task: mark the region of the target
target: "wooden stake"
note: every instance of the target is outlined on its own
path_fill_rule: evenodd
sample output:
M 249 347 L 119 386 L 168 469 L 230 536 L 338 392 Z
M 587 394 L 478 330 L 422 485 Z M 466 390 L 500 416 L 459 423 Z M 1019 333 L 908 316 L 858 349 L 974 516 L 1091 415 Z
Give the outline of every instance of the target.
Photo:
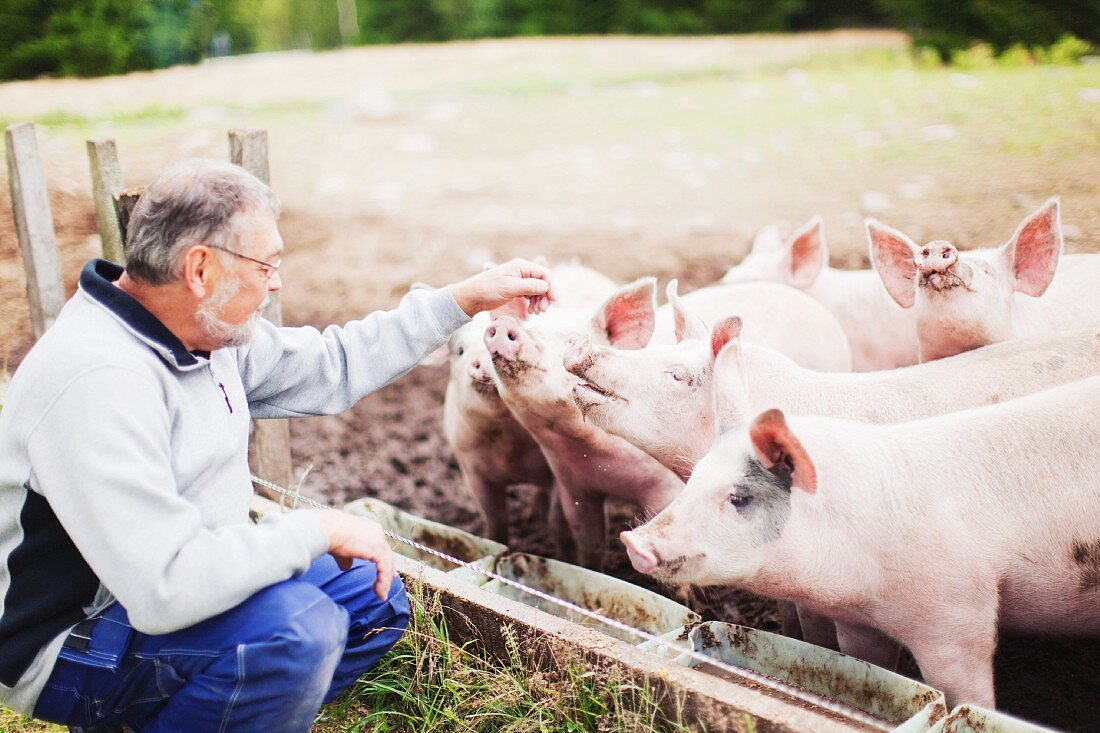
M 102 244 L 103 257 L 118 264 L 125 264 L 124 244 L 115 197 L 122 191 L 122 178 L 114 139 L 91 139 L 86 142 L 93 185 L 93 193 L 97 222 Z
M 14 218 L 26 273 L 27 293 L 35 339 L 40 338 L 56 319 L 65 301 L 57 247 L 48 192 L 41 160 L 38 151 L 34 124 L 20 123 L 7 128 L 5 137 L 9 180 Z
M 270 420 L 253 420 L 253 430 L 250 442 L 250 464 L 257 475 L 285 487 L 291 487 L 293 479 L 290 447 L 289 424 L 286 419 Z M 229 131 L 230 161 L 242 167 L 270 186 L 268 158 L 267 131 L 261 129 L 246 129 Z M 263 310 L 262 315 L 276 325 L 282 325 L 281 303 L 277 293 L 271 293 L 268 305 Z M 257 492 L 278 501 L 279 497 L 263 487 L 254 486 Z

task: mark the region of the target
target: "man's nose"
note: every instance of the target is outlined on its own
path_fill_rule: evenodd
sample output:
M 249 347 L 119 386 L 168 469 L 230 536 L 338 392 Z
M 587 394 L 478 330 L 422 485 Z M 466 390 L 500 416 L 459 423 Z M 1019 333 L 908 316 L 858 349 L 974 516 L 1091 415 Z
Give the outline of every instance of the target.
M 267 280 L 267 290 L 270 292 L 276 292 L 280 290 L 282 286 L 281 275 L 278 270 L 274 270 L 271 277 Z

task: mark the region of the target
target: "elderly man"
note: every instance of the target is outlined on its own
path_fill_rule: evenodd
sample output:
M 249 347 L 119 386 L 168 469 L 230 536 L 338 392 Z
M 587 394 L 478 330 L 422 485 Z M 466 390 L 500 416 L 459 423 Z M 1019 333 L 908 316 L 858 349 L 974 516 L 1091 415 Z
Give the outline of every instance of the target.
M 408 603 L 381 528 L 368 519 L 334 511 L 300 511 L 248 523 L 250 477 L 246 456 L 249 417 L 276 418 L 337 413 L 406 372 L 475 313 L 524 297 L 531 312 L 546 309 L 555 297 L 544 268 L 519 259 L 435 292 L 411 291 L 396 309 L 325 330 L 276 327 L 257 316 L 267 294 L 281 288 L 277 198 L 267 186 L 237 167 L 212 161 L 190 161 L 167 169 L 143 194 L 129 224 L 126 269 L 97 260 L 83 268 L 77 293 L 16 372 L 0 417 L 0 700 L 22 712 L 79 729 L 162 731 L 307 731 L 320 705 L 346 689 L 400 637 L 408 618 Z

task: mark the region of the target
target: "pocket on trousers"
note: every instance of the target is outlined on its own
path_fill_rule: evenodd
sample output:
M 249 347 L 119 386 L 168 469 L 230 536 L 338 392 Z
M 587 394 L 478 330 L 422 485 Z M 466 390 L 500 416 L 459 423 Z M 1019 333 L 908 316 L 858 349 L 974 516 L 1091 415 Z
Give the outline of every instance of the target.
M 104 610 L 100 615 L 84 621 L 76 625 L 67 638 L 60 653 L 59 658 L 78 665 L 113 671 L 117 671 L 130 646 L 135 632 L 129 622 L 125 609 L 116 603 Z
M 182 688 L 186 681 L 178 675 L 171 665 L 161 659 L 149 658 L 138 660 L 136 664 L 126 670 L 125 677 L 119 681 L 107 698 L 96 702 L 97 714 L 101 722 L 121 721 L 130 722 L 138 722 L 153 715 L 168 699 Z

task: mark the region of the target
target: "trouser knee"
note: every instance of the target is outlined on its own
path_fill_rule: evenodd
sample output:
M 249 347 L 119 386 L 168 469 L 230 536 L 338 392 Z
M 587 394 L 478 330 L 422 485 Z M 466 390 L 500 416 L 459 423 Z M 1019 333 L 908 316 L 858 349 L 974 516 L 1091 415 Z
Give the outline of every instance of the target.
M 266 591 L 276 596 L 275 604 L 269 608 L 265 603 L 265 616 L 257 619 L 260 624 L 269 626 L 270 634 L 268 640 L 252 645 L 256 656 L 270 657 L 272 668 L 285 675 L 287 679 L 307 683 L 315 679 L 326 687 L 346 645 L 348 638 L 348 613 L 316 588 L 307 584 L 291 581 L 273 587 Z

